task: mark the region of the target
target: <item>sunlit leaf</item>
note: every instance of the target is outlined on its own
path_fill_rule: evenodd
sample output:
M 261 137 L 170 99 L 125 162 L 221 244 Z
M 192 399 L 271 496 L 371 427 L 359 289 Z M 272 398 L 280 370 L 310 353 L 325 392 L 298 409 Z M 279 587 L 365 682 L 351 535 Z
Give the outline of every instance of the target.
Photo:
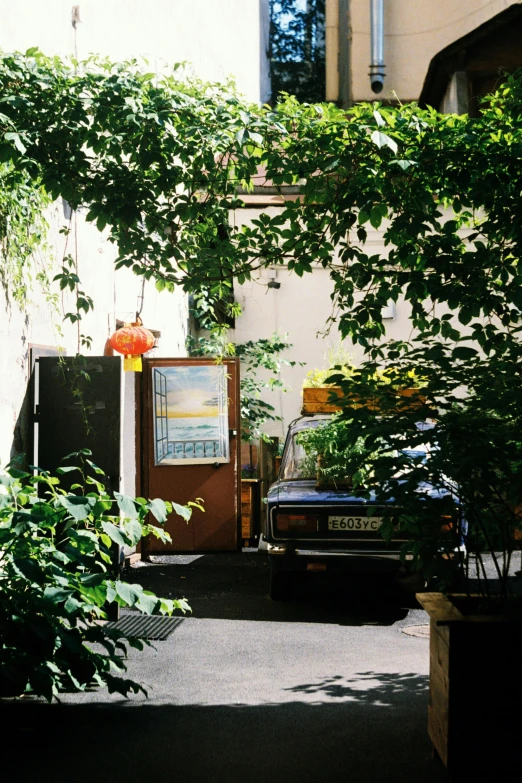
M 372 141 L 380 148 L 387 146 L 397 155 L 398 147 L 396 141 L 386 134 L 380 131 L 374 131 L 371 135 Z

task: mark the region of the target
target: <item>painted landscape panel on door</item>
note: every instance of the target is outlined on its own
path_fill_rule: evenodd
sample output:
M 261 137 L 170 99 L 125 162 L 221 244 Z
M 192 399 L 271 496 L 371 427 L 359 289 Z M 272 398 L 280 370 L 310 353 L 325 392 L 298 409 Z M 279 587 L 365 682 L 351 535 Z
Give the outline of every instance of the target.
M 227 381 L 226 368 L 222 365 L 208 365 L 151 367 L 154 401 L 155 465 L 200 464 L 226 463 L 230 461 L 229 449 Z

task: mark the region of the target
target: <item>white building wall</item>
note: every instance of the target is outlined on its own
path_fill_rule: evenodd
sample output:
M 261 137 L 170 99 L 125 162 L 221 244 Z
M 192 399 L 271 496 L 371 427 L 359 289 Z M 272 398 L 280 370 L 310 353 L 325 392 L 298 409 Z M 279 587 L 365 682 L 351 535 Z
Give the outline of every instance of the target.
M 23 3 L 0 0 L 0 48 L 5 51 L 23 51 L 36 46 L 48 55 L 76 55 L 81 59 L 95 52 L 117 61 L 142 56 L 148 57 L 149 67 L 158 69 L 177 62 L 188 61 L 194 73 L 205 80 L 220 81 L 232 76 L 247 99 L 258 103 L 269 98 L 268 82 L 269 74 L 266 53 L 268 0 L 147 0 L 85 0 L 79 3 L 80 22 L 75 29 L 72 24 L 72 0 L 27 0 Z M 60 202 L 50 210 L 50 252 L 41 262 L 54 269 L 51 278 L 58 271 L 65 252 L 76 256 L 81 287 L 94 301 L 94 310 L 81 321 L 81 331 L 92 338 L 92 348 L 81 353 L 102 355 L 108 334 L 114 330 L 116 320 L 132 320 L 141 304 L 142 279 L 125 270 L 114 271 L 116 248 L 93 226 L 86 223 L 81 213 L 74 218 L 66 250 L 64 237 L 57 232 L 69 222 Z M 63 322 L 42 293 L 35 289 L 24 314 L 15 306 L 8 308 L 0 287 L 0 463 L 5 464 L 11 457 L 16 425 L 29 380 L 29 343 L 61 347 L 71 356 L 78 351 L 77 328 Z M 161 331 L 160 345 L 153 351 L 156 356 L 184 356 L 187 324 L 187 301 L 182 291 L 157 293 L 154 283 L 146 283 L 141 318 L 146 326 Z M 134 491 L 134 431 L 128 424 L 134 419 L 134 374 L 127 372 L 122 394 L 125 441 L 122 446 L 123 483 L 127 492 Z M 73 298 L 64 296 L 60 304 L 64 312 L 71 309 Z
M 260 42 L 265 33 L 260 25 L 267 24 L 265 8 L 267 0 L 146 0 L 79 0 L 80 21 L 75 31 L 71 22 L 73 0 L 26 0 L 18 3 L 11 0 L 0 0 L 0 49 L 24 51 L 37 45 L 45 54 L 77 54 L 80 59 L 96 52 L 118 61 L 144 56 L 154 68 L 186 61 L 192 65 L 196 74 L 206 80 L 221 81 L 231 76 L 235 77 L 239 91 L 256 103 L 267 98 L 261 94 L 261 84 L 266 88 L 267 61 L 260 48 Z

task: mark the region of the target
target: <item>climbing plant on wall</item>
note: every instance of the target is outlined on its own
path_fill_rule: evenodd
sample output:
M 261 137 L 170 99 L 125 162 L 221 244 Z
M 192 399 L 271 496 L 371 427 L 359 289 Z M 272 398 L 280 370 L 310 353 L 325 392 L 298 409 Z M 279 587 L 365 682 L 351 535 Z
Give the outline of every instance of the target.
M 282 420 L 271 403 L 264 398 L 266 391 L 280 391 L 284 393 L 290 389 L 282 382 L 280 375 L 282 366 L 295 366 L 297 362 L 284 358 L 283 353 L 292 346 L 288 343 L 285 335 L 274 334 L 270 337 L 238 344 L 229 341 L 226 328 L 215 327 L 207 336 L 191 337 L 187 338 L 187 348 L 190 356 L 214 356 L 220 362 L 224 356 L 237 356 L 241 363 L 240 394 L 241 420 L 241 437 L 244 442 L 254 442 L 258 440 L 271 441 L 265 429 L 271 423 Z
M 28 260 L 44 246 L 47 227 L 44 210 L 50 204 L 50 198 L 25 170 L 20 170 L 10 162 L 0 163 L 0 279 L 8 305 L 13 302 L 23 309 L 27 302 L 31 286 L 36 280 L 48 287 L 48 282 L 44 266 L 35 263 L 31 265 Z M 9 141 L 9 130 L 3 134 Z
M 242 282 L 264 266 L 283 264 L 300 276 L 318 264 L 330 270 L 340 332 L 368 346 L 384 334 L 380 309 L 388 300 L 403 297 L 410 303 L 412 327 L 422 333 L 456 341 L 465 330 L 487 351 L 499 350 L 518 328 L 522 294 L 519 258 L 522 226 L 519 219 L 520 157 L 522 152 L 521 85 L 515 77 L 492 99 L 479 119 L 443 115 L 411 105 L 395 108 L 364 104 L 344 112 L 331 105 L 307 106 L 290 97 L 272 111 L 245 103 L 230 85 L 205 84 L 176 70 L 164 74 L 146 73 L 137 62 L 119 64 L 93 59 L 77 65 L 31 51 L 26 55 L 4 56 L 0 63 L 1 112 L 0 159 L 36 182 L 51 198 L 64 197 L 74 208 L 83 207 L 87 220 L 106 230 L 118 249 L 116 265 L 155 280 L 158 289 L 180 287 L 226 300 L 234 280 Z M 232 225 L 229 218 L 261 169 L 275 187 L 300 186 L 300 198 L 286 201 L 279 213 L 263 214 L 246 225 Z M 367 242 L 369 231 L 380 228 L 387 252 L 377 252 Z

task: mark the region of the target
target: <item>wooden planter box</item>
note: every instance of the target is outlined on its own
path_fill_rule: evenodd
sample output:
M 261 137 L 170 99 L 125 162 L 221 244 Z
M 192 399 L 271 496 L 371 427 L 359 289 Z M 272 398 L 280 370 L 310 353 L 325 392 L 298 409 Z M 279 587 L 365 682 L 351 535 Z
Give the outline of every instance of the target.
M 469 780 L 474 773 L 478 781 L 485 770 L 496 770 L 496 780 L 506 780 L 499 771 L 511 769 L 519 753 L 520 734 L 522 726 L 521 684 L 520 669 L 522 649 L 522 624 L 501 616 L 485 616 L 464 613 L 441 593 L 419 593 L 416 598 L 430 616 L 430 669 L 428 721 L 428 731 L 434 750 L 454 780 Z
M 331 387 L 303 388 L 303 396 L 302 415 L 311 415 L 325 413 L 334 413 L 341 410 L 341 406 L 336 402 L 336 398 L 343 398 L 343 393 L 340 387 L 330 386 Z M 412 388 L 407 388 L 397 392 L 400 397 L 410 398 L 417 394 L 418 389 Z M 420 396 L 412 403 L 412 407 L 417 407 L 425 403 L 426 397 Z M 370 403 L 370 407 L 375 409 L 379 406 Z M 392 390 L 395 395 L 396 391 Z
M 342 390 L 338 387 L 331 386 L 329 387 L 308 388 L 308 387 L 303 388 L 303 396 L 302 415 L 311 415 L 321 413 L 332 413 L 337 412 L 341 409 L 339 405 L 335 404 L 335 398 L 342 397 Z

